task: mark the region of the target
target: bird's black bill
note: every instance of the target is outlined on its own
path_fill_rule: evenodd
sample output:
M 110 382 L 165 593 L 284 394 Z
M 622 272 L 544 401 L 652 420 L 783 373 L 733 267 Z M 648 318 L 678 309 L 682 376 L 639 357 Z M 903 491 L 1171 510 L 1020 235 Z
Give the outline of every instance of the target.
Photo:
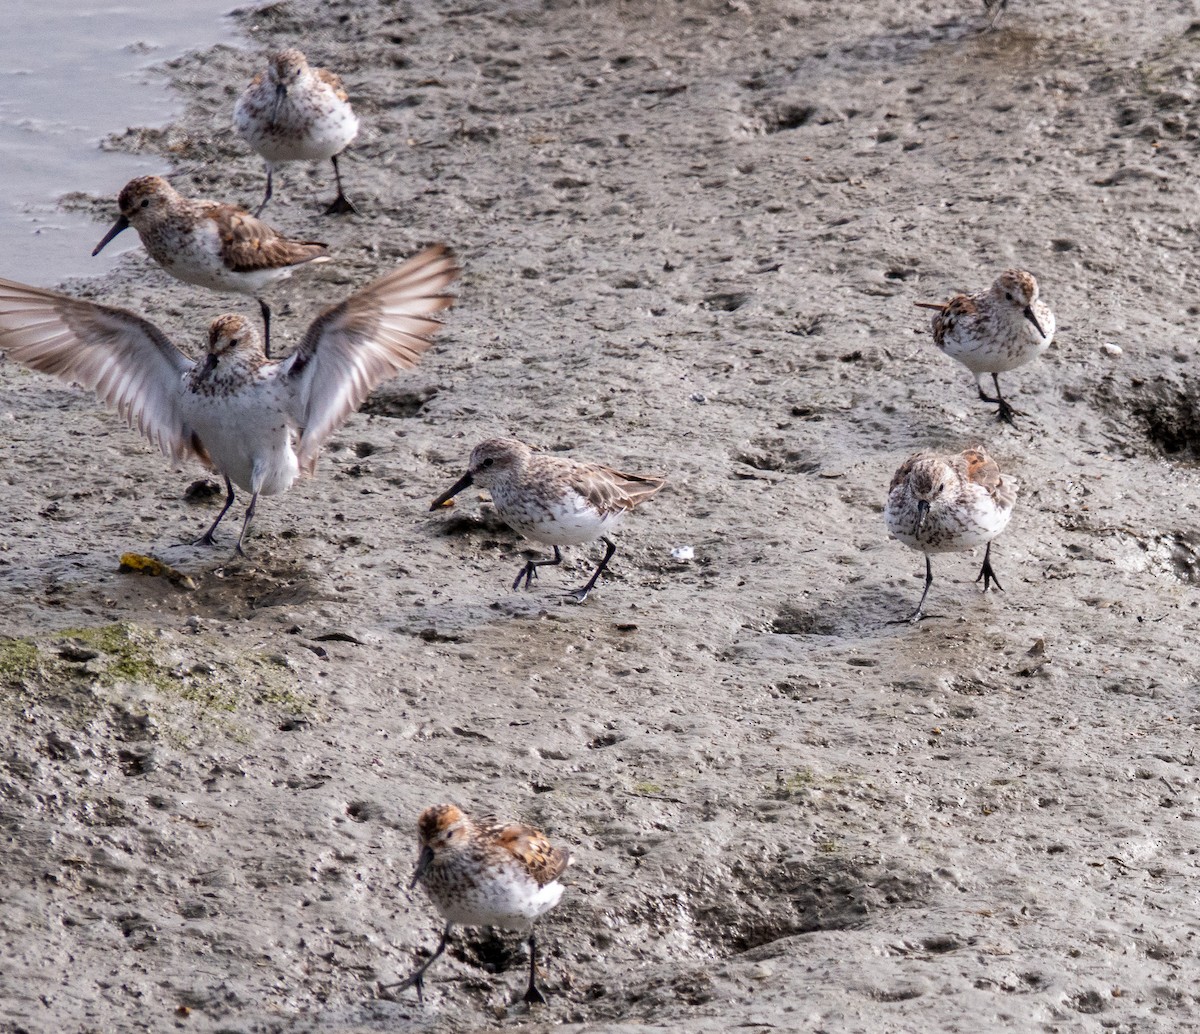
M 927 500 L 922 499 L 917 501 L 917 509 L 918 513 L 916 526 L 917 530 L 920 530 L 928 517 L 930 505 Z
M 213 353 L 209 353 L 198 375 L 198 379 L 203 380 L 216 368 L 218 361 L 217 355 Z
M 1023 312 L 1024 317 L 1029 320 L 1036 329 L 1041 337 L 1045 338 L 1045 333 L 1038 321 L 1033 311 L 1031 306 L 1026 306 Z
M 93 250 L 92 255 L 94 257 L 100 253 L 106 245 L 122 232 L 130 227 L 130 222 L 123 214 L 118 217 L 109 231 Z
M 420 853 L 412 879 L 410 883 L 410 890 L 414 888 L 423 876 L 426 870 L 434 857 L 434 853 L 431 847 L 425 846 Z
M 434 500 L 429 508 L 434 511 L 441 507 L 453 497 L 466 488 L 473 484 L 473 478 L 472 473 L 468 472 L 448 490 Z

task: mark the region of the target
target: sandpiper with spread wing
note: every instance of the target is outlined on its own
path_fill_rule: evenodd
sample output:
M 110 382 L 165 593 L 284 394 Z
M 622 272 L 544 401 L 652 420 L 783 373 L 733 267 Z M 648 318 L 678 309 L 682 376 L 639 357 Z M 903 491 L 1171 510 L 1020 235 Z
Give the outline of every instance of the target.
M 14 361 L 92 390 L 174 461 L 195 458 L 223 476 L 228 494 L 220 514 L 198 542 L 212 544 L 216 528 L 234 501 L 234 484 L 252 494 L 236 549 L 239 553 L 259 496 L 283 493 L 302 474 L 313 474 L 324 441 L 356 411 L 377 383 L 415 365 L 441 325 L 438 314 L 453 303 L 446 289 L 460 272 L 454 255 L 447 246 L 434 244 L 315 318 L 296 351 L 277 361 L 268 360 L 253 324 L 242 316 L 224 315 L 211 322 L 205 359 L 200 364 L 182 352 L 154 325 L 135 313 L 0 279 L 0 350 Z

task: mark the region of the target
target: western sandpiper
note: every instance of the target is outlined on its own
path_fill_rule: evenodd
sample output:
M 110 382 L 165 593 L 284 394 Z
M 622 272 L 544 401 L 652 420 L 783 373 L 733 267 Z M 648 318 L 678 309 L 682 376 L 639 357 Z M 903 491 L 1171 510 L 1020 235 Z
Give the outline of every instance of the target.
M 337 157 L 357 135 L 359 125 L 339 77 L 325 69 L 309 67 L 304 54 L 295 48 L 269 55 L 267 70 L 253 79 L 236 104 L 233 120 L 237 131 L 266 162 L 268 175 L 265 196 L 255 214 L 260 213 L 272 196 L 273 172 L 278 163 L 331 159 L 337 185 L 337 196 L 326 210 L 327 214 L 353 213 L 358 211 L 344 194 Z
M 891 483 L 884 516 L 889 534 L 904 544 L 925 554 L 926 572 L 924 591 L 916 609 L 906 620 L 915 623 L 923 618 L 923 606 L 932 582 L 931 553 L 964 551 L 986 543 L 984 559 L 977 581 L 983 580 L 985 593 L 992 583 L 1002 590 L 990 563 L 990 543 L 1008 527 L 1018 487 L 1002 477 L 997 464 L 980 446 L 949 457 L 923 452 L 909 457 L 896 472 Z
M 270 357 L 270 309 L 260 295 L 264 288 L 302 266 L 329 261 L 325 243 L 288 239 L 250 214 L 231 205 L 183 197 L 166 180 L 154 175 L 131 180 L 118 197 L 119 217 L 91 254 L 96 255 L 130 225 L 136 230 L 147 252 L 163 269 L 180 280 L 221 292 L 233 292 L 256 297 L 263 317 L 265 354 Z
M 558 880 L 573 860 L 570 850 L 552 845 L 542 832 L 520 823 L 501 823 L 490 817 L 474 822 L 452 803 L 425 808 L 418 820 L 419 854 L 410 889 L 420 883 L 446 922 L 436 951 L 415 971 L 399 983 L 381 986 L 381 990 L 415 988 L 421 998 L 425 971 L 443 952 L 453 925 L 486 926 L 529 932 L 529 981 L 524 1001 L 544 1003 L 546 999 L 536 985 L 536 945 L 533 922 L 558 904 L 565 888 Z
M 617 547 L 608 536 L 625 513 L 654 495 L 666 484 L 664 476 L 627 474 L 606 466 L 546 455 L 516 440 L 496 438 L 477 445 L 470 456 L 467 473 L 430 505 L 434 511 L 472 483 L 488 490 L 499 517 L 523 536 L 554 547 L 554 559 L 526 562 L 513 584 L 514 591 L 524 578 L 527 590 L 539 567 L 562 564 L 560 546 L 587 544 L 600 538 L 607 550 L 588 583 L 567 595 L 582 604 L 615 553 Z
M 17 362 L 92 390 L 174 461 L 195 458 L 224 476 L 227 492 L 224 508 L 198 542 L 212 545 L 215 530 L 235 499 L 233 484 L 252 494 L 236 547 L 239 553 L 259 495 L 284 493 L 300 474 L 313 474 L 323 442 L 360 406 L 377 383 L 415 365 L 441 325 L 437 315 L 453 302 L 444 291 L 460 272 L 450 249 L 436 244 L 324 312 L 313 321 L 297 350 L 277 362 L 267 361 L 255 327 L 242 316 L 224 315 L 211 322 L 205 360 L 200 365 L 182 352 L 154 325 L 131 312 L 0 279 L 0 350 Z
M 1037 358 L 1050 346 L 1055 330 L 1055 319 L 1049 307 L 1039 299 L 1038 284 L 1033 275 L 1023 270 L 1010 269 L 1003 272 L 989 290 L 974 295 L 958 294 L 945 303 L 916 302 L 917 307 L 938 310 L 931 322 L 935 344 L 946 354 L 962 363 L 974 374 L 981 400 L 999 404 L 999 419 L 1014 425 L 1013 416 L 1016 412 L 1001 395 L 997 374 L 1018 368 Z M 985 394 L 980 378 L 983 373 L 991 373 L 997 397 Z

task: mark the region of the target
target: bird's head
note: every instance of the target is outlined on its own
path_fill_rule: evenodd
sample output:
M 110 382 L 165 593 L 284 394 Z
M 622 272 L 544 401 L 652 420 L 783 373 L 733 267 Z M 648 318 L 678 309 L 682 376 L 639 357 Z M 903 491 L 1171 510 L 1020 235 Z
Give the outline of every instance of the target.
M 471 454 L 466 474 L 453 486 L 434 501 L 430 509 L 438 509 L 455 495 L 471 485 L 477 485 L 486 489 L 490 489 L 520 469 L 533 451 L 528 446 L 514 439 L 497 438 L 485 441 L 476 446 Z
M 456 840 L 470 835 L 471 820 L 454 804 L 442 804 L 426 808 L 418 818 L 419 855 L 410 888 L 419 882 L 428 867 L 439 853 L 453 846 Z
M 1045 337 L 1045 332 L 1037 318 L 1033 307 L 1038 300 L 1038 286 L 1035 277 L 1027 271 L 1014 269 L 1003 271 L 991 289 L 992 298 L 996 303 L 1015 317 L 1022 317 L 1031 323 L 1041 337 Z

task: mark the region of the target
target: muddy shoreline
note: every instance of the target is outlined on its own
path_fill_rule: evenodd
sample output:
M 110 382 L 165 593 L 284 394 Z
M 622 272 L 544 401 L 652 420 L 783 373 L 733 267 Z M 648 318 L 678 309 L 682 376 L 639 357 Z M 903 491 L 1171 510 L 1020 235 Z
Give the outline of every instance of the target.
M 1195 347 L 1195 32 L 1190 16 L 1165 3 L 1140 19 L 1115 2 L 1075 8 L 1014 2 L 999 31 L 983 34 L 981 4 L 483 3 L 472 7 L 298 0 L 244 16 L 245 49 L 219 47 L 170 66 L 188 114 L 162 132 L 114 127 L 114 145 L 163 155 L 184 192 L 255 204 L 264 173 L 228 129 L 233 101 L 267 48 L 295 44 L 342 75 L 365 131 L 342 169 L 361 216 L 326 220 L 329 165 L 285 170 L 267 215 L 278 228 L 328 241 L 337 260 L 273 290 L 273 344 L 295 344 L 316 313 L 432 240 L 451 243 L 465 266 L 459 300 L 438 343 L 413 374 L 387 385 L 333 439 L 313 479 L 261 505 L 246 559 L 189 546 L 218 504 L 183 500 L 203 471 L 173 467 L 82 393 L 0 363 L 0 415 L 6 428 L 0 672 L 5 869 L 0 1031 L 459 1031 L 517 1027 L 598 1031 L 1183 1030 L 1198 1024 L 1195 906 L 1200 595 Z M 443 799 L 532 821 L 576 852 L 568 894 L 540 928 L 546 1007 L 523 1006 L 521 939 L 461 933 L 429 976 L 425 1006 L 375 997 L 437 942 L 437 917 L 408 886 L 420 808 Z M 599 554 L 578 550 L 527 593 L 509 591 L 526 546 L 468 492 L 450 514 L 427 512 L 479 440 L 499 434 L 672 479 L 621 531 L 611 573 L 582 608 L 558 597 Z M 937 557 L 929 622 L 895 627 L 921 593 L 921 558 L 886 538 L 881 517 L 889 476 L 910 452 L 978 442 L 1023 486 L 1011 525 L 991 554 L 1006 592 L 978 594 L 978 556 Z M 1034 270 L 1060 327 L 1048 355 L 1007 379 L 1020 429 L 998 426 L 964 370 L 935 350 L 913 301 L 980 287 L 1007 264 Z M 170 281 L 138 252 L 109 278 L 67 288 L 142 312 L 195 351 L 210 318 L 240 305 Z M 195 590 L 116 572 L 120 553 L 155 554 L 192 576 Z M 104 230 L 112 198 L 73 198 Z

